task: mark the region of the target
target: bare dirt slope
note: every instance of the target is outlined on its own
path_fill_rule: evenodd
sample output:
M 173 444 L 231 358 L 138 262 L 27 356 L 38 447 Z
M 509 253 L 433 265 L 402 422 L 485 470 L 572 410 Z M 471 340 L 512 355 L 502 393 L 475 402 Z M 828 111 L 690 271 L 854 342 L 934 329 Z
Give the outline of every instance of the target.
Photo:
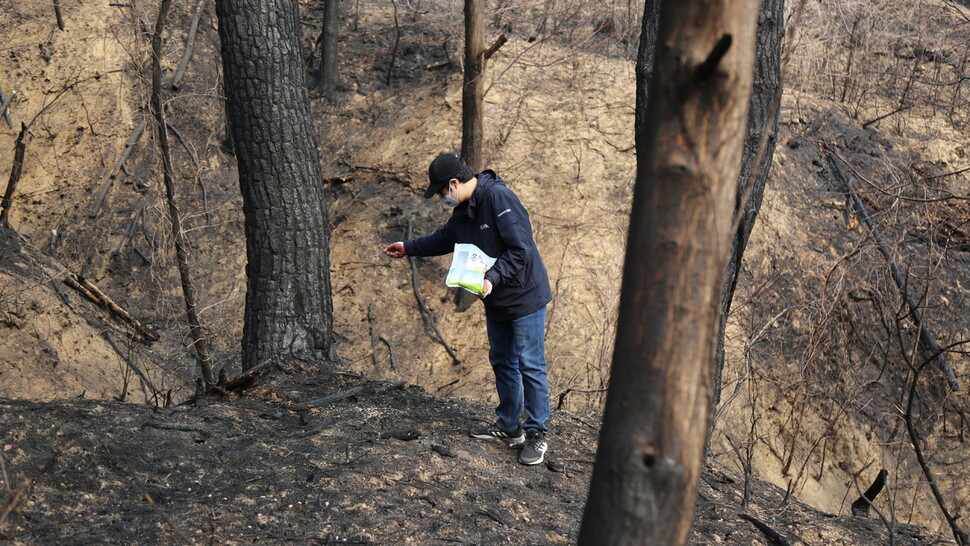
M 155 17 L 155 3 L 108 4 L 66 0 L 64 30 L 57 30 L 48 4 L 16 0 L 0 6 L 0 82 L 11 101 L 12 129 L 0 122 L 0 173 L 8 173 L 21 121 L 29 124 L 24 173 L 13 197 L 10 230 L 0 236 L 0 396 L 9 398 L 0 431 L 12 482 L 38 477 L 7 536 L 21 542 L 47 542 L 93 529 L 92 543 L 122 532 L 120 522 L 137 521 L 126 541 L 190 537 L 193 541 L 341 536 L 380 543 L 404 541 L 407 536 L 485 543 L 523 537 L 531 544 L 574 540 L 597 427 L 596 411 L 607 382 L 633 172 L 633 48 L 637 13 L 575 1 L 560 14 L 542 12 L 549 2 L 524 2 L 498 11 L 490 21 L 490 39 L 503 30 L 511 39 L 490 61 L 486 101 L 486 162 L 504 176 L 528 207 L 555 292 L 546 334 L 556 417 L 554 454 L 571 472 L 519 468 L 508 451 L 467 442 L 460 433 L 473 419 L 486 420 L 493 395 L 481 311 L 457 314 L 442 284 L 448 258 L 417 259 L 418 288 L 459 363 L 437 342 L 418 311 L 409 264 L 379 254 L 385 243 L 430 232 L 448 217 L 439 204 L 421 199 L 427 163 L 439 152 L 459 149 L 461 9 L 457 2 L 411 2 L 409 7 L 381 2 L 344 3 L 341 39 L 343 90 L 312 99 L 331 210 L 334 297 L 341 369 L 377 381 L 405 381 L 414 387 L 314 411 L 306 424 L 287 405 L 340 390 L 359 380 L 318 378 L 315 369 L 299 369 L 238 399 L 214 401 L 206 407 L 118 405 L 112 399 L 164 406 L 192 396 L 194 372 L 174 267 L 154 134 L 147 112 L 148 41 Z M 968 339 L 966 199 L 935 201 L 944 192 L 968 196 L 967 163 L 966 111 L 957 107 L 970 89 L 932 84 L 953 75 L 967 32 L 948 2 L 920 4 L 920 14 L 873 2 L 850 13 L 883 28 L 937 28 L 931 46 L 909 34 L 882 34 L 871 52 L 871 73 L 897 76 L 888 99 L 845 63 L 850 24 L 812 3 L 788 39 L 793 48 L 782 106 L 779 144 L 761 216 L 749 247 L 733 313 L 723 401 L 699 509 L 696 542 L 758 543 L 763 535 L 737 516 L 744 485 L 750 479 L 753 515 L 806 544 L 885 542 L 886 526 L 873 519 L 847 519 L 848 506 L 879 468 L 891 469 L 891 494 L 876 505 L 898 525 L 896 542 L 931 543 L 937 539 L 901 524 L 916 523 L 947 533 L 898 420 L 911 377 L 905 364 L 912 333 L 892 333 L 905 319 L 882 257 L 849 209 L 824 157 L 828 149 L 852 163 L 903 271 L 922 295 L 926 319 L 947 345 Z M 194 53 L 178 89 L 166 89 L 183 214 L 205 320 L 220 365 L 235 374 L 242 324 L 245 248 L 233 157 L 226 153 L 213 3 L 202 1 Z M 934 370 L 926 370 L 918 413 L 941 482 L 958 511 L 968 503 L 963 394 L 941 393 Z M 162 65 L 170 82 L 182 58 L 196 2 L 175 5 L 165 37 Z M 152 342 L 63 282 L 68 276 L 90 281 L 160 338 Z M 141 428 L 148 418 L 198 425 L 210 436 Z M 320 27 L 319 5 L 303 4 L 308 58 Z M 413 427 L 423 435 L 418 443 L 378 438 L 379 432 Z M 862 125 L 896 108 L 905 91 L 917 106 L 877 123 Z M 966 358 L 955 351 L 950 358 L 961 381 L 968 384 Z M 189 495 L 193 479 L 209 488 L 203 500 Z M 287 507 L 312 498 L 317 505 L 296 515 Z M 447 445 L 458 457 L 439 456 L 432 445 Z M 330 529 L 322 515 L 341 502 Z M 59 445 L 64 447 L 47 472 L 40 473 Z M 65 506 L 79 507 L 70 525 Z

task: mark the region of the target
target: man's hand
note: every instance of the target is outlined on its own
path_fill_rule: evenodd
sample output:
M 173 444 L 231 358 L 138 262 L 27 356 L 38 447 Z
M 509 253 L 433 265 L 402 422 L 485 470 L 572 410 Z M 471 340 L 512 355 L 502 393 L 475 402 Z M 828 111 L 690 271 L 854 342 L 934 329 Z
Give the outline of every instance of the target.
M 492 286 L 491 282 L 487 279 L 485 279 L 483 285 L 483 292 L 484 294 L 479 298 L 483 298 L 488 295 L 489 295 L 492 290 Z
M 406 253 L 402 242 L 396 242 L 387 246 L 383 251 L 384 253 L 392 258 L 402 258 L 406 256 Z

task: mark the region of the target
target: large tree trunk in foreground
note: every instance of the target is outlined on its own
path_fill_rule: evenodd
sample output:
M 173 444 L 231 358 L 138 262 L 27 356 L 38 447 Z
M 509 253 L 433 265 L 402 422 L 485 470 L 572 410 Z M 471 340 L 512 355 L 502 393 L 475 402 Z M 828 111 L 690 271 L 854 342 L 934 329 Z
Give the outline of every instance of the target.
M 240 186 L 244 200 L 247 247 L 247 292 L 242 357 L 244 371 L 268 361 L 279 364 L 291 358 L 322 360 L 334 357 L 331 290 L 329 274 L 329 228 L 319 163 L 319 155 L 310 113 L 300 39 L 297 0 L 218 0 L 217 5 L 229 118 L 239 169 Z
M 660 5 L 657 43 L 665 45 L 655 53 L 654 70 L 644 115 L 637 115 L 637 180 L 634 194 L 611 379 L 597 457 L 579 539 L 580 544 L 685 544 L 690 530 L 709 419 L 710 384 L 722 272 L 730 250 L 731 231 L 753 68 L 757 0 L 666 0 Z M 643 84 L 643 73 L 638 62 L 638 86 Z
M 727 320 L 731 306 L 744 251 L 759 212 L 777 140 L 779 108 L 782 90 L 781 79 L 781 46 L 784 33 L 784 0 L 761 0 L 756 37 L 756 50 L 754 78 L 743 151 L 739 185 L 735 205 L 735 216 L 741 215 L 737 231 L 732 235 L 731 251 L 725 270 L 720 301 L 718 334 L 712 382 L 712 410 L 720 403 L 721 379 L 724 361 L 724 339 Z
M 746 131 L 734 215 L 741 215 L 740 222 L 732 238 L 730 255 L 726 264 L 720 301 L 717 342 L 712 379 L 712 409 L 720 402 L 721 380 L 724 358 L 724 334 L 744 251 L 759 212 L 777 139 L 777 120 L 781 91 L 781 45 L 784 33 L 784 0 L 761 0 L 756 37 L 756 57 L 752 93 Z M 652 76 L 659 15 L 659 1 L 650 1 L 645 8 L 638 61 L 645 83 L 637 89 L 637 137 L 646 126 L 644 121 L 649 87 Z

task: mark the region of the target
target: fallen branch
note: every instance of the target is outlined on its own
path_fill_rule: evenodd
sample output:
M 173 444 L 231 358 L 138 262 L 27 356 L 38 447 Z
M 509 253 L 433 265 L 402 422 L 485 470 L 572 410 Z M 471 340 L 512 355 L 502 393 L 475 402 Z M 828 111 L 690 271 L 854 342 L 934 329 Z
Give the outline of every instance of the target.
M 191 20 L 185 47 L 182 57 L 178 66 L 171 85 L 172 89 L 178 90 L 188 64 L 190 61 L 193 53 L 194 43 L 198 28 L 202 12 L 202 6 L 205 0 L 198 0 L 194 9 L 193 15 Z
M 790 546 L 790 543 L 776 531 L 766 524 L 755 518 L 747 514 L 741 513 L 739 516 L 755 525 L 765 536 L 769 538 L 770 542 L 778 546 Z
M 954 391 L 959 391 L 959 386 L 953 369 L 946 360 L 945 352 L 941 349 L 935 338 L 923 320 L 922 315 L 915 301 L 906 288 L 907 285 L 895 264 L 889 251 L 886 247 L 872 219 L 855 189 L 852 180 L 842 170 L 834 155 L 829 151 L 826 156 L 836 175 L 846 188 L 850 196 L 857 214 L 862 218 L 869 230 L 878 248 L 889 264 L 891 273 L 897 287 L 903 296 L 910 310 L 911 321 L 919 328 L 919 343 L 936 361 L 939 367 L 946 377 L 950 388 Z
M 140 334 L 149 341 L 159 341 L 158 334 L 146 328 L 128 312 L 122 308 L 92 283 L 83 277 L 70 274 L 64 278 L 64 283 L 75 289 L 88 299 L 109 311 L 110 313 L 128 323 Z
M 964 173 L 965 172 L 970 171 L 970 167 L 966 167 L 952 172 L 951 172 L 925 177 L 923 177 L 923 180 L 930 180 L 952 176 Z
M 290 408 L 294 411 L 301 411 L 309 409 L 313 407 L 321 406 L 352 397 L 360 394 L 367 390 L 366 385 L 360 385 L 355 387 L 320 398 L 296 404 Z M 377 395 L 386 393 L 392 390 L 403 387 L 407 383 L 404 381 L 399 381 L 382 386 L 373 390 L 373 394 Z
M 273 361 L 267 361 L 246 371 L 239 375 L 229 379 L 220 386 L 227 391 L 237 391 L 245 388 L 252 384 L 255 380 L 269 370 L 273 366 Z
M 94 320 L 86 314 L 78 311 L 59 287 L 57 283 L 52 282 L 51 287 L 63 303 L 70 309 L 77 314 L 83 317 L 87 323 L 105 339 L 118 355 L 139 377 L 145 386 L 151 389 L 153 396 L 157 399 L 160 392 L 148 378 L 146 374 L 128 357 L 128 351 L 123 351 L 114 341 L 109 335 L 109 331 L 104 324 Z M 28 255 L 38 268 L 43 269 L 42 264 L 29 254 Z
M 395 37 L 386 74 L 385 84 L 390 86 L 392 73 L 397 55 L 401 32 L 398 17 L 396 0 L 391 0 L 395 32 Z
M 301 403 L 295 404 L 291 409 L 295 411 L 300 411 L 309 409 L 313 407 L 326 405 L 328 404 L 355 396 L 363 392 L 367 388 L 364 386 L 358 386 L 320 398 Z
M 104 180 L 89 217 L 93 218 L 97 216 L 109 190 L 112 185 L 114 180 L 118 173 L 123 167 L 134 146 L 138 141 L 142 135 L 147 125 L 147 118 L 139 122 L 126 142 L 123 150 L 118 160 L 113 168 Z
M 169 422 L 150 419 L 141 426 L 163 430 L 171 430 L 189 432 L 197 432 L 205 438 L 212 436 L 207 430 L 199 426 L 190 424 Z
M 196 154 L 194 150 L 183 136 L 171 122 L 166 121 L 166 125 L 169 131 L 170 131 L 175 135 L 189 155 L 197 170 L 202 170 Z
M 439 341 L 444 347 L 453 360 L 453 365 L 460 365 L 461 363 L 456 354 L 444 339 L 437 327 L 432 313 L 425 303 L 421 295 L 418 280 L 417 262 L 415 257 L 408 256 L 412 272 L 412 288 L 423 317 L 434 333 Z M 406 239 L 411 239 L 413 228 L 412 222 L 408 219 Z
M 385 385 L 374 390 L 374 394 L 384 394 L 388 392 L 399 388 L 403 388 L 406 384 L 406 382 L 402 380 L 403 381 L 399 381 Z
M 864 129 L 873 124 L 886 118 L 909 109 L 913 106 L 906 105 L 908 106 L 902 106 L 893 111 L 873 119 L 862 124 L 862 128 Z
M 507 527 L 514 528 L 512 524 L 496 510 L 492 508 L 488 507 L 480 507 L 480 512 L 485 515 L 497 522 Z
M 15 152 L 10 175 L 9 181 L 0 205 L 0 225 L 9 227 L 9 211 L 13 194 L 22 174 L 26 147 L 29 140 L 29 134 L 27 130 L 27 125 L 22 122 L 22 127 L 15 144 Z

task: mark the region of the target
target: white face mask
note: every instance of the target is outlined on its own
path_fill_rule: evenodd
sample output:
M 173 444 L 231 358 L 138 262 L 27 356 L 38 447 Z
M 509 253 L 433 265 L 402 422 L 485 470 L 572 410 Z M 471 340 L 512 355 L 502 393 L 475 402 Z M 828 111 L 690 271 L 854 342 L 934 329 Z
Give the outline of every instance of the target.
M 444 195 L 441 195 L 441 199 L 442 205 L 449 209 L 453 209 L 457 207 L 460 203 L 460 201 L 451 195 L 451 187 L 449 186 L 448 194 Z

